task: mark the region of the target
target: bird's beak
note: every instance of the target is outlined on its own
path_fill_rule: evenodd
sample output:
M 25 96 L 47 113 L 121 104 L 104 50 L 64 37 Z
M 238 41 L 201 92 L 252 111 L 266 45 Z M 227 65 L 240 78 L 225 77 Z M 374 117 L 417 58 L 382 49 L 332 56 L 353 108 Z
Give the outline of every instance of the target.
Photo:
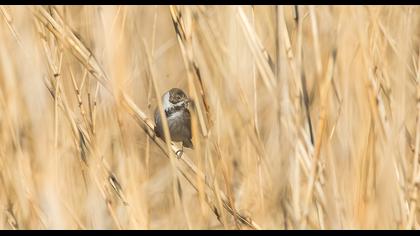
M 188 106 L 194 102 L 190 99 L 188 98 L 187 98 L 185 100 L 186 105 Z

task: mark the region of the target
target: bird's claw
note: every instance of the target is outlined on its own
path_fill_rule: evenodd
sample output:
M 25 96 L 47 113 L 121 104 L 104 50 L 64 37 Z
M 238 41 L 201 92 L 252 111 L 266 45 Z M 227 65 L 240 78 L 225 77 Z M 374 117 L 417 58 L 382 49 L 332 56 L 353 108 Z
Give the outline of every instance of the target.
M 182 156 L 183 152 L 182 148 L 181 150 L 177 150 L 176 153 L 177 158 L 180 159 Z

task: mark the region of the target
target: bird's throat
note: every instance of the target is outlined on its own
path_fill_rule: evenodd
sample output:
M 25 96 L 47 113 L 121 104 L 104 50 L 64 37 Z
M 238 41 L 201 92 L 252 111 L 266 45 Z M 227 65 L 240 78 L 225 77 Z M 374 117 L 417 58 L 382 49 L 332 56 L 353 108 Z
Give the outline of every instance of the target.
M 184 104 L 179 104 L 181 105 L 175 105 L 171 106 L 166 109 L 165 110 L 165 114 L 168 118 L 169 117 L 176 113 L 180 111 L 182 111 L 186 109 Z

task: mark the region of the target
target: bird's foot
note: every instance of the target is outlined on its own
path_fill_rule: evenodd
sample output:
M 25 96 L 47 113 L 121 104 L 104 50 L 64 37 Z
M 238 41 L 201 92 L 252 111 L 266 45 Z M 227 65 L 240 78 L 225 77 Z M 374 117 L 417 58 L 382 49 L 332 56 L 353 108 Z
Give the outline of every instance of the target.
M 177 150 L 176 153 L 177 158 L 180 159 L 181 158 L 183 153 L 183 149 L 179 149 L 181 150 Z

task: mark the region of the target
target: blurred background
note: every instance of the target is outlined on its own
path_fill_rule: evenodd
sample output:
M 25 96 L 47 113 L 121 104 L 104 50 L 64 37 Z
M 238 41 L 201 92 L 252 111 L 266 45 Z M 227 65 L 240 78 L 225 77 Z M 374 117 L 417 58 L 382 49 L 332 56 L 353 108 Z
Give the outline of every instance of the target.
M 1 6 L 0 26 L 0 229 L 253 229 L 406 229 L 419 228 L 418 196 L 420 179 L 419 157 L 420 143 L 420 8 L 415 6 L 114 6 Z M 195 175 L 196 182 L 187 181 L 180 166 L 183 160 L 169 159 L 141 124 L 150 122 L 161 95 L 174 86 L 185 90 L 197 103 L 193 118 L 195 150 L 185 149 L 184 155 L 205 177 L 207 185 Z M 225 209 L 222 198 L 228 201 L 234 213 Z M 127 97 L 134 103 L 127 107 Z M 244 217 L 253 227 L 237 217 Z

